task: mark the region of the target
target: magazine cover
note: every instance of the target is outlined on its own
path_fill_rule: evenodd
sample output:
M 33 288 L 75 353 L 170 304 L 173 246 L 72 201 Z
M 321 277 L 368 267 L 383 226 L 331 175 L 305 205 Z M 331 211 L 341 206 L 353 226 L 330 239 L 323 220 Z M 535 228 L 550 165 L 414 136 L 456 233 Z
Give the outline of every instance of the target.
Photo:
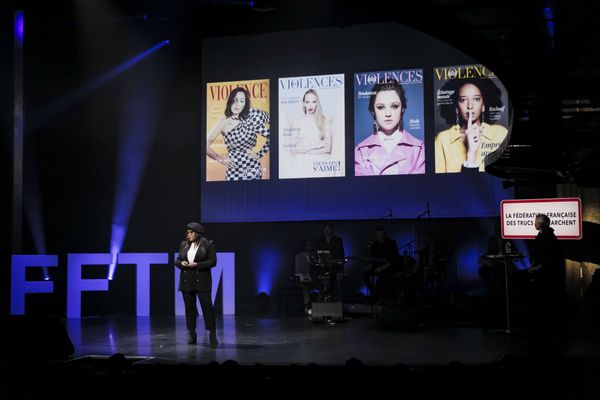
M 355 124 L 354 151 L 354 168 L 355 176 L 366 176 L 424 174 L 425 170 L 423 72 L 422 68 L 384 71 L 354 73 L 354 120 Z
M 499 155 L 509 140 L 510 114 L 507 91 L 495 74 L 481 64 L 467 65 L 436 67 L 433 72 L 434 91 L 435 169 L 436 173 L 456 173 L 472 171 L 484 171 L 484 158 L 497 150 Z
M 269 79 L 264 79 L 254 80 L 207 83 L 206 146 L 206 181 L 231 181 L 269 179 L 270 131 L 269 96 Z
M 295 178 L 345 177 L 344 83 L 344 74 L 334 74 L 332 75 L 306 76 L 279 79 L 279 179 Z

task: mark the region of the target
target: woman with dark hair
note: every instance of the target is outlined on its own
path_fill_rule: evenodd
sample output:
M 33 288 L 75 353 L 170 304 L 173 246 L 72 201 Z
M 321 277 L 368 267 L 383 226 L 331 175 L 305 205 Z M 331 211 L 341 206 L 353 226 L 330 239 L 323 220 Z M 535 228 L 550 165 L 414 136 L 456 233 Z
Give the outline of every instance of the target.
M 505 139 L 508 132 L 505 127 L 494 123 L 490 117 L 491 108 L 501 107 L 500 90 L 487 78 L 450 80 L 443 90 L 451 91 L 452 105 L 440 108 L 441 115 L 451 127 L 437 134 L 435 140 L 435 167 L 436 173 L 446 173 L 459 172 L 467 170 L 484 171 L 483 159 L 486 155 L 496 150 Z
M 218 345 L 216 333 L 215 315 L 211 297 L 212 285 L 211 268 L 216 265 L 216 250 L 214 242 L 207 239 L 204 227 L 200 223 L 192 222 L 187 225 L 186 240 L 181 243 L 179 253 L 175 263 L 176 267 L 181 270 L 180 274 L 179 289 L 182 293 L 185 306 L 186 324 L 188 331 L 188 344 L 195 344 L 197 340 L 196 327 L 196 321 L 198 314 L 196 303 L 196 298 L 200 300 L 205 328 L 210 332 L 210 346 L 214 348 Z
M 207 156 L 226 166 L 227 170 L 225 179 L 229 181 L 262 179 L 262 170 L 260 159 L 269 151 L 270 141 L 270 131 L 267 126 L 271 120 L 268 112 L 251 108 L 249 92 L 244 88 L 238 87 L 229 94 L 224 113 L 225 117 L 219 120 L 207 134 Z M 219 134 L 223 135 L 224 141 L 227 148 L 227 156 L 219 155 L 211 146 Z M 259 134 L 266 138 L 266 142 L 258 152 L 253 151 Z
M 425 173 L 425 152 L 423 141 L 417 139 L 403 128 L 403 118 L 407 105 L 406 95 L 402 86 L 395 79 L 388 82 L 376 84 L 373 88 L 369 104 L 369 111 L 373 117 L 373 134 L 358 144 L 355 149 L 355 176 L 419 174 Z

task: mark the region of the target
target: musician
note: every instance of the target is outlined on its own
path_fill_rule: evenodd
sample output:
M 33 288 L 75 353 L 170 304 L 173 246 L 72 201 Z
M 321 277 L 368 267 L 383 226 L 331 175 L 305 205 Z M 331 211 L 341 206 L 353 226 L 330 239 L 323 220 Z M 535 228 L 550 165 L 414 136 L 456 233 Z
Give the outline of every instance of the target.
M 323 290 L 323 295 L 327 298 L 331 298 L 333 295 L 333 290 L 339 273 L 343 271 L 343 266 L 345 259 L 345 254 L 342 239 L 334 234 L 334 222 L 328 222 L 324 224 L 323 235 L 318 241 L 317 248 L 317 253 L 320 251 L 328 251 L 330 256 L 330 260 L 326 266 L 320 266 L 326 268 L 329 274 L 329 278 Z
M 441 281 L 443 278 L 439 263 L 440 257 L 440 248 L 433 236 L 427 233 L 423 237 L 423 242 L 424 246 L 419 250 L 419 260 L 420 268 L 423 278 L 426 282 Z
M 307 240 L 303 244 L 303 250 L 295 256 L 295 274 L 299 277 L 300 281 L 299 283 L 302 290 L 304 307 L 305 313 L 310 316 L 312 311 L 310 292 L 315 288 L 315 283 L 311 276 L 316 262 L 316 257 L 313 244 L 311 241 Z
M 324 224 L 323 232 L 323 236 L 319 240 L 317 246 L 317 250 L 324 250 L 329 251 L 332 258 L 334 262 L 343 262 L 345 257 L 344 249 L 343 244 L 343 240 L 339 237 L 334 234 L 334 222 L 328 222 Z
M 370 252 L 373 262 L 366 268 L 363 278 L 365 284 L 374 298 L 390 300 L 395 294 L 394 285 L 395 275 L 399 272 L 400 262 L 401 261 L 397 244 L 395 240 L 386 235 L 385 227 L 381 225 L 376 228 L 375 235 L 375 240 L 369 244 L 371 250 Z
M 401 266 L 394 276 L 394 289 L 400 296 L 399 300 L 404 304 L 413 305 L 417 304 L 418 300 L 420 286 L 422 282 L 422 279 L 417 268 L 417 262 L 409 253 L 408 249 L 405 249 L 402 255 L 401 254 L 399 265 Z

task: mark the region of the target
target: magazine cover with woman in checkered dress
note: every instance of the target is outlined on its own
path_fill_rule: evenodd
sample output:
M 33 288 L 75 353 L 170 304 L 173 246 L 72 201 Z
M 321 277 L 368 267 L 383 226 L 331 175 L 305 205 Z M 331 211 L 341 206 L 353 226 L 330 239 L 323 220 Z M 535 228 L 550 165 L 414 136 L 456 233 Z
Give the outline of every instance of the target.
M 223 83 L 208 83 L 207 91 L 207 181 L 231 181 L 269 179 L 270 122 L 269 107 L 269 80 L 255 80 Z

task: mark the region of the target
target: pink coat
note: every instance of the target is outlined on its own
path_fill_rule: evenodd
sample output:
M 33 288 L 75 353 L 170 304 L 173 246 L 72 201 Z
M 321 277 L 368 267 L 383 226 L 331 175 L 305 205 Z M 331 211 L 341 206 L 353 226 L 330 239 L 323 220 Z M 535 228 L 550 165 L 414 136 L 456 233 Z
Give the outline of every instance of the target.
M 402 137 L 400 141 L 389 154 L 380 143 L 377 135 L 373 134 L 368 137 L 357 145 L 355 149 L 355 176 L 390 175 L 419 174 L 425 173 L 425 150 L 423 141 L 417 139 L 405 130 L 401 132 Z

